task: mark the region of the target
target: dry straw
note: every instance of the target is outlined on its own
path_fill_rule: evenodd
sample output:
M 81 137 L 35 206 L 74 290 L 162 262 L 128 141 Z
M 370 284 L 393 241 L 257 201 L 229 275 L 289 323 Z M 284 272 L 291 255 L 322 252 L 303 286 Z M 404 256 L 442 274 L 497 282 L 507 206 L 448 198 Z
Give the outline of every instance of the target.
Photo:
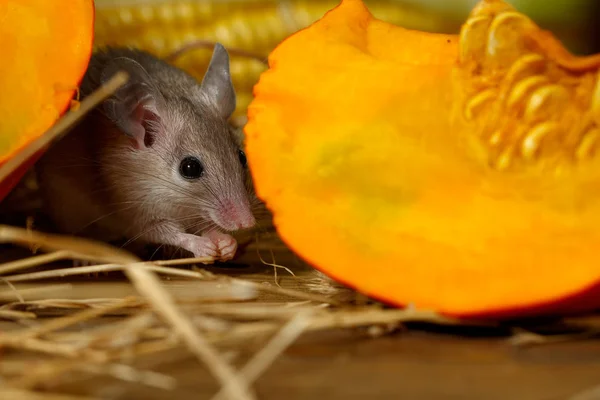
M 175 389 L 178 382 L 174 377 L 138 366 L 143 361 L 153 360 L 155 365 L 166 359 L 195 357 L 219 380 L 221 388 L 212 399 L 256 399 L 251 386 L 295 340 L 305 333 L 330 329 L 382 326 L 393 327 L 406 322 L 416 321 L 442 325 L 481 324 L 476 321 L 459 321 L 424 310 L 406 309 L 385 309 L 377 305 L 357 305 L 342 299 L 325 278 L 319 276 L 306 280 L 304 286 L 294 289 L 211 273 L 203 269 L 183 269 L 177 267 L 211 263 L 209 258 L 193 258 L 144 262 L 128 252 L 105 244 L 75 237 L 47 234 L 0 224 L 0 243 L 18 245 L 42 253 L 0 264 L 0 319 L 5 320 L 0 331 L 0 349 L 11 349 L 11 357 L 0 358 L 0 399 L 42 399 L 71 400 L 92 398 L 45 392 L 44 396 L 35 389 L 76 381 L 91 376 L 102 375 L 167 391 Z M 126 76 L 120 74 L 86 99 L 16 159 L 0 167 L 0 181 L 26 159 L 59 137 L 87 112 L 125 82 Z M 49 280 L 122 270 L 128 282 L 43 282 Z M 233 363 L 242 349 L 257 341 L 263 345 L 242 367 L 235 368 Z M 549 343 L 553 340 L 533 333 L 519 331 L 514 340 L 519 344 Z M 571 321 L 587 328 L 585 337 L 598 332 L 597 320 L 591 318 Z M 56 263 L 69 260 L 90 262 L 96 265 L 66 268 L 56 267 Z M 264 265 L 286 269 L 274 261 Z M 36 355 L 35 363 L 30 361 L 31 352 Z M 565 335 L 553 341 L 568 340 Z M 43 266 L 43 271 L 30 271 Z
M 174 390 L 178 384 L 174 377 L 150 370 L 135 367 L 137 361 L 150 357 L 159 360 L 167 355 L 179 354 L 183 358 L 193 355 L 209 369 L 223 386 L 213 399 L 255 399 L 251 386 L 296 339 L 306 332 L 340 328 L 392 326 L 406 322 L 417 321 L 438 324 L 490 324 L 473 321 L 461 321 L 440 316 L 432 312 L 412 309 L 385 309 L 376 305 L 356 306 L 306 292 L 200 271 L 181 270 L 172 265 L 204 263 L 206 259 L 190 259 L 143 262 L 119 249 L 79 238 L 50 235 L 7 226 L 0 226 L 0 241 L 25 246 L 35 245 L 48 251 L 47 255 L 82 255 L 84 259 L 102 258 L 110 263 L 75 269 L 80 273 L 122 270 L 136 290 L 122 297 L 112 295 L 112 283 L 94 283 L 105 288 L 106 298 L 70 298 L 69 285 L 74 288 L 81 283 L 61 285 L 61 298 L 28 299 L 36 287 L 21 290 L 18 285 L 39 281 L 40 275 L 23 271 L 58 258 L 38 255 L 0 265 L 0 271 L 11 271 L 1 278 L 12 286 L 0 292 L 6 302 L 0 309 L 0 317 L 14 322 L 14 328 L 0 333 L 0 347 L 24 353 L 36 352 L 39 357 L 34 368 L 26 361 L 3 376 L 4 390 L 16 398 L 58 380 L 64 382 L 79 379 L 73 372 L 85 375 L 103 375 L 164 390 Z M 257 339 L 265 344 L 239 369 L 234 368 L 225 350 L 236 352 Z M 564 335 L 554 339 L 521 331 L 514 337 L 518 344 L 535 344 L 569 339 Z M 65 268 L 46 270 L 41 278 L 63 277 Z M 194 295 L 186 294 L 183 288 L 201 285 Z M 277 293 L 279 301 L 265 301 L 262 296 Z M 176 277 L 177 281 L 160 279 L 159 275 L 165 277 Z M 47 284 L 37 283 L 41 291 Z
M 142 355 L 163 353 L 184 345 L 220 380 L 222 387 L 216 398 L 255 399 L 250 386 L 293 341 L 304 332 L 340 327 L 355 327 L 415 320 L 439 323 L 457 323 L 432 313 L 412 310 L 385 310 L 375 307 L 329 309 L 335 300 L 312 294 L 204 272 L 186 271 L 167 265 L 183 263 L 207 262 L 207 259 L 195 259 L 143 262 L 120 249 L 80 238 L 51 235 L 8 226 L 0 226 L 0 241 L 25 246 L 35 245 L 48 253 L 0 265 L 4 281 L 11 284 L 64 276 L 68 271 L 70 274 L 122 270 L 139 294 L 121 298 L 110 297 L 110 284 L 107 284 L 107 298 L 70 300 L 64 286 L 62 299 L 28 300 L 28 293 L 14 286 L 0 292 L 0 296 L 18 299 L 3 306 L 4 316 L 19 323 L 36 321 L 50 305 L 62 310 L 59 316 L 4 332 L 0 336 L 0 347 L 30 351 L 55 357 L 27 372 L 5 380 L 10 388 L 31 389 L 74 371 L 101 373 L 122 379 L 168 389 L 176 384 L 173 378 L 149 371 L 140 371 L 118 362 L 124 357 L 133 360 Z M 270 338 L 263 348 L 239 372 L 216 350 L 216 346 L 239 345 L 251 338 Z M 81 255 L 83 260 L 102 259 L 110 263 L 87 267 L 49 270 L 38 273 L 18 273 L 24 270 L 73 255 Z M 167 290 L 172 281 L 162 281 L 157 274 L 182 278 L 181 286 L 202 283 L 202 289 L 194 298 L 179 295 L 179 290 Z M 258 302 L 254 295 L 261 292 L 274 293 L 289 299 L 285 303 Z M 116 314 L 122 316 L 120 321 L 103 324 L 100 317 Z M 215 295 L 207 295 L 213 287 L 229 294 L 215 302 Z M 69 331 L 73 326 L 91 326 L 86 330 Z M 250 299 L 254 302 L 238 303 Z

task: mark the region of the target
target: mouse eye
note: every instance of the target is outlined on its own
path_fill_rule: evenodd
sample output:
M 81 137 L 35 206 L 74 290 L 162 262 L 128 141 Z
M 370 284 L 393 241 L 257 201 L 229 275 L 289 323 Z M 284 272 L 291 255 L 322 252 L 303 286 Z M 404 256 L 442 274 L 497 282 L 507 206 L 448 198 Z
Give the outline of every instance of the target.
M 239 151 L 238 153 L 239 159 L 243 167 L 246 167 L 247 165 L 247 159 L 245 154 L 244 151 L 240 150 Z
M 195 157 L 190 156 L 183 159 L 180 164 L 179 171 L 182 176 L 187 179 L 197 179 L 201 177 L 203 173 L 204 169 L 200 161 Z

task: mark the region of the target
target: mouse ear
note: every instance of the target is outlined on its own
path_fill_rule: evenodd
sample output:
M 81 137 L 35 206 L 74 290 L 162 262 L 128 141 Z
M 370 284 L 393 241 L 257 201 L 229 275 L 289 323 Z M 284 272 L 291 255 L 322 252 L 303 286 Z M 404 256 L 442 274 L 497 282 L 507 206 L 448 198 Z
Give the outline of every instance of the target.
M 228 52 L 222 44 L 216 42 L 210 63 L 201 85 L 202 92 L 207 96 L 209 100 L 215 107 L 220 115 L 224 118 L 229 118 L 236 108 L 236 96 L 230 74 L 230 64 Z
M 120 70 L 128 73 L 129 77 L 128 81 L 115 92 L 103 105 L 104 111 L 108 118 L 115 123 L 120 130 L 133 139 L 134 145 L 138 148 L 150 147 L 156 134 L 160 128 L 159 110 L 162 97 L 160 93 L 153 85 L 150 77 L 144 68 L 135 60 L 125 57 L 119 57 L 107 65 L 102 72 L 101 79 L 104 83 Z

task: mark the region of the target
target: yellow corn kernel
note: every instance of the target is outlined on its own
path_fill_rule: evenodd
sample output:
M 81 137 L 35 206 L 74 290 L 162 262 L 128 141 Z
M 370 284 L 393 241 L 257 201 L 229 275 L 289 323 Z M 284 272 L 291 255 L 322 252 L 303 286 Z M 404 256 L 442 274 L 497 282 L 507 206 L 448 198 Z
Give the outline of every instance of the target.
M 137 47 L 163 58 L 185 45 L 199 40 L 218 41 L 228 48 L 237 48 L 257 54 L 265 58 L 274 47 L 286 37 L 318 20 L 329 10 L 339 4 L 339 0 L 208 0 L 204 1 L 190 0 L 171 1 L 167 0 L 96 0 L 96 46 L 112 45 Z M 440 17 L 420 9 L 402 4 L 401 0 L 364 0 L 375 17 L 409 28 L 433 31 L 443 31 L 448 29 Z M 238 104 L 234 116 L 244 115 L 252 96 L 252 88 L 266 67 L 262 62 L 249 58 L 231 54 L 231 68 L 232 80 L 238 95 Z M 201 81 L 212 53 L 211 48 L 190 50 L 172 62 Z

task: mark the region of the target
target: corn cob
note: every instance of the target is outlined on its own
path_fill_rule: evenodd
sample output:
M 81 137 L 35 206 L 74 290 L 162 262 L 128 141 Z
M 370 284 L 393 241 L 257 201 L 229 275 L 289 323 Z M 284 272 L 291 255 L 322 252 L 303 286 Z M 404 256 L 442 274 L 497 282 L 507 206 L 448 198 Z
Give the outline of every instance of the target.
M 189 0 L 174 1 L 164 0 L 96 0 L 96 46 L 113 45 L 131 46 L 148 51 L 160 57 L 165 57 L 188 43 L 200 40 L 218 41 L 230 48 L 236 48 L 262 55 L 265 59 L 269 52 L 284 38 L 314 22 L 338 4 L 339 0 L 220 0 L 193 1 Z M 401 26 L 429 31 L 441 31 L 449 29 L 441 17 L 417 8 L 404 5 L 399 0 L 373 0 L 365 2 L 376 17 Z M 252 88 L 267 65 L 255 59 L 232 55 L 231 60 L 232 79 L 238 95 L 238 104 L 234 117 L 243 116 L 252 98 Z M 209 64 L 212 48 L 192 50 L 172 62 L 200 80 Z

